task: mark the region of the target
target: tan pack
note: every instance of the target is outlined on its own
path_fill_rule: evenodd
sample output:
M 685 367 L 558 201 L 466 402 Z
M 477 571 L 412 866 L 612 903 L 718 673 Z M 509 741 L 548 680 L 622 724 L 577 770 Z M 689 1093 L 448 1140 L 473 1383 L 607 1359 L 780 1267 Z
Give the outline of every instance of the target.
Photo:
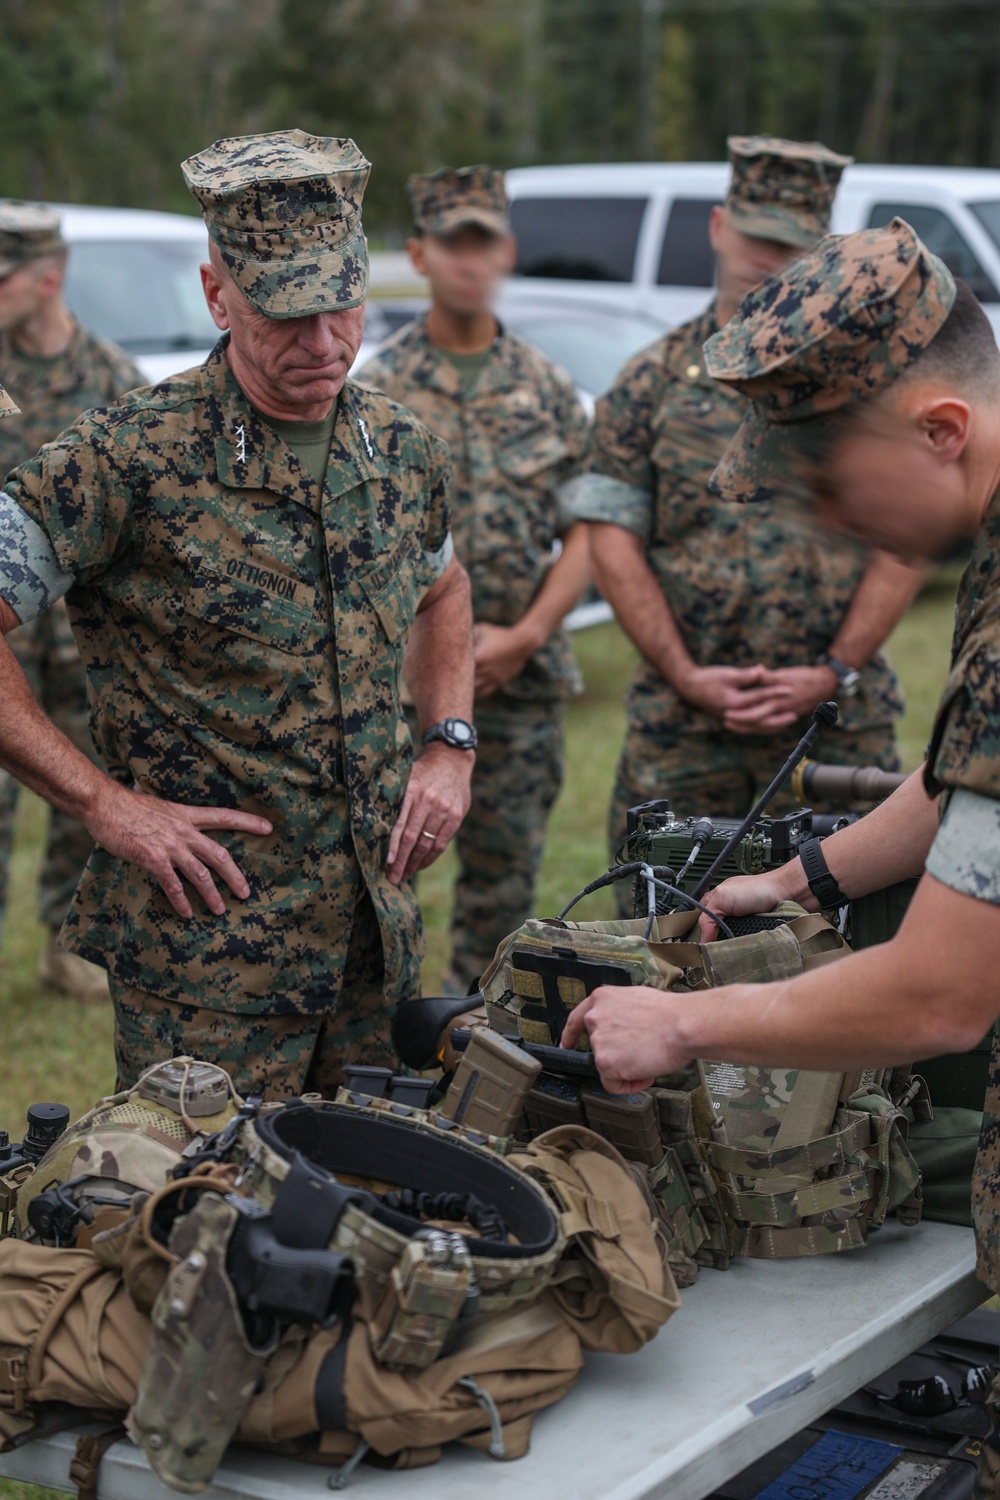
M 247 1203 L 253 1221 L 272 1212 L 289 1168 L 275 1151 L 276 1132 L 239 1138 L 230 1128 L 224 1157 L 133 1201 L 131 1218 L 93 1236 L 87 1249 L 64 1249 L 10 1239 L 0 1242 L 0 1448 L 42 1432 L 57 1403 L 127 1421 L 156 1473 L 179 1492 L 204 1489 L 231 1435 L 348 1469 L 369 1450 L 400 1468 L 435 1461 L 444 1443 L 462 1441 L 503 1459 L 526 1452 L 533 1415 L 568 1391 L 582 1366 L 582 1347 L 630 1353 L 654 1335 L 679 1304 L 661 1229 L 644 1190 L 613 1146 L 586 1130 L 558 1132 L 509 1157 L 501 1170 L 542 1202 L 556 1227 L 553 1262 L 491 1284 L 489 1259 L 476 1257 L 485 1295 L 473 1299 L 480 1316 L 448 1318 L 448 1277 L 417 1281 L 415 1302 L 394 1272 L 408 1254 L 396 1210 L 366 1226 L 359 1202 L 340 1221 L 357 1261 L 354 1306 L 329 1329 L 287 1325 L 275 1346 L 252 1336 L 228 1279 L 240 1192 L 270 1192 Z M 443 1128 L 423 1112 L 401 1109 L 390 1122 L 371 1107 L 354 1110 L 341 1104 L 324 1107 L 377 1144 L 388 1129 L 390 1155 L 399 1153 L 400 1131 L 411 1131 L 417 1160 Z M 437 1219 L 433 1230 L 440 1238 L 469 1236 L 469 1223 Z M 459 1140 L 449 1150 L 471 1148 L 482 1180 L 494 1150 Z M 301 1101 L 287 1108 L 296 1142 L 308 1135 Z M 384 1309 L 394 1296 L 399 1304 L 388 1323 Z M 167 1251 L 162 1225 L 172 1220 Z M 426 1334 L 437 1340 L 428 1360 Z M 385 1180 L 368 1184 L 384 1195 Z

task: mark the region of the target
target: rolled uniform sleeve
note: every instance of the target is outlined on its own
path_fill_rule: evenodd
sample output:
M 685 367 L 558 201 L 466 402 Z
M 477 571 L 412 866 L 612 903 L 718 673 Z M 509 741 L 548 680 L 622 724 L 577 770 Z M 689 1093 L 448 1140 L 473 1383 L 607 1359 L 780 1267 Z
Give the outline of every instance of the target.
M 423 560 L 427 588 L 431 587 L 444 573 L 454 557 L 454 546 L 451 530 L 451 517 L 454 499 L 454 483 L 451 457 L 447 445 L 440 439 L 428 434 L 430 443 L 428 475 L 428 500 L 423 549 Z
M 610 391 L 597 402 L 585 465 L 586 471 L 574 481 L 570 504 L 575 519 L 618 525 L 648 542 L 652 526 L 656 479 L 651 455 L 653 443 L 650 421 L 654 406 L 653 391 L 662 387 L 662 373 L 648 353 L 641 353 L 626 366 Z
M 11 607 L 21 623 L 33 620 L 69 591 L 75 576 L 61 568 L 54 549 L 46 533 L 14 499 L 5 493 L 0 493 L 0 595 Z
M 927 871 L 950 888 L 979 900 L 1000 905 L 1000 800 L 964 789 L 951 793 L 935 839 L 926 862 Z
M 50 444 L 43 447 L 36 458 L 12 471 L 3 485 L 8 499 L 34 523 L 36 528 L 48 541 L 58 572 L 78 583 L 89 583 L 101 575 L 133 539 L 135 525 L 132 502 L 134 485 L 130 485 L 130 461 L 114 432 L 87 414 Z

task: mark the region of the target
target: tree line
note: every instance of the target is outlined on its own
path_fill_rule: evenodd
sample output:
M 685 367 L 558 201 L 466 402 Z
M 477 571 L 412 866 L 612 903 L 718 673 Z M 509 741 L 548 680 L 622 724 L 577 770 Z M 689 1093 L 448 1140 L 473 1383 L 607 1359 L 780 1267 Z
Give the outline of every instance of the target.
M 1000 7 L 995 0 L 0 0 L 0 194 L 41 199 L 192 210 L 177 163 L 218 136 L 297 125 L 317 133 L 353 136 L 375 165 L 366 201 L 366 224 L 377 240 L 396 242 L 408 228 L 404 183 L 408 172 L 484 159 L 506 167 L 541 162 L 720 159 L 728 133 L 766 132 L 823 142 L 862 160 L 1000 167 Z

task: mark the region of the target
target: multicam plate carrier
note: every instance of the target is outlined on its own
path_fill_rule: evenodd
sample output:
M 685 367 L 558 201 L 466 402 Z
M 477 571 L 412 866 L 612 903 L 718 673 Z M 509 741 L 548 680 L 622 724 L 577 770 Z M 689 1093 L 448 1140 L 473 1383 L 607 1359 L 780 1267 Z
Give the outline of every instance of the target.
M 889 1213 L 910 1225 L 920 1218 L 920 1173 L 906 1145 L 906 1106 L 919 1118 L 929 1116 L 926 1087 L 908 1066 L 844 1074 L 749 1067 L 704 1059 L 630 1097 L 612 1096 L 598 1086 L 542 1073 L 528 1091 L 519 1133 L 529 1139 L 558 1124 L 583 1124 L 613 1142 L 652 1191 L 668 1231 L 674 1275 L 682 1286 L 694 1280 L 701 1265 L 725 1268 L 733 1255 L 784 1259 L 859 1248 Z M 707 945 L 683 940 L 694 924 L 688 913 L 658 919 L 653 941 L 643 939 L 644 922 L 579 923 L 531 920 L 503 943 L 482 981 L 489 1027 L 506 1036 L 556 1046 L 569 1011 L 599 984 L 644 985 L 674 992 L 693 992 L 725 984 L 786 979 L 839 958 L 849 951 L 841 935 L 824 919 L 787 902 L 774 912 L 786 921 L 768 930 Z

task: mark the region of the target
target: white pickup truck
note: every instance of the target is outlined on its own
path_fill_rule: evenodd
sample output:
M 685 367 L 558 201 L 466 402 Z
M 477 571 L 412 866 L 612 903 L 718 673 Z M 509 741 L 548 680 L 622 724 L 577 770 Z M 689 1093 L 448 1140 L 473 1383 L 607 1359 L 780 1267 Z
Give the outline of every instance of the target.
M 521 298 L 537 297 L 551 305 L 562 300 L 597 303 L 651 316 L 672 327 L 701 311 L 711 294 L 714 267 L 707 234 L 710 208 L 724 197 L 730 168 L 724 163 L 606 164 L 524 168 L 507 173 L 513 225 L 519 244 L 517 274 L 511 284 Z M 852 165 L 845 172 L 834 204 L 832 230 L 838 234 L 886 224 L 896 214 L 906 219 L 934 252 L 969 283 L 1000 333 L 1000 171 L 947 168 Z

